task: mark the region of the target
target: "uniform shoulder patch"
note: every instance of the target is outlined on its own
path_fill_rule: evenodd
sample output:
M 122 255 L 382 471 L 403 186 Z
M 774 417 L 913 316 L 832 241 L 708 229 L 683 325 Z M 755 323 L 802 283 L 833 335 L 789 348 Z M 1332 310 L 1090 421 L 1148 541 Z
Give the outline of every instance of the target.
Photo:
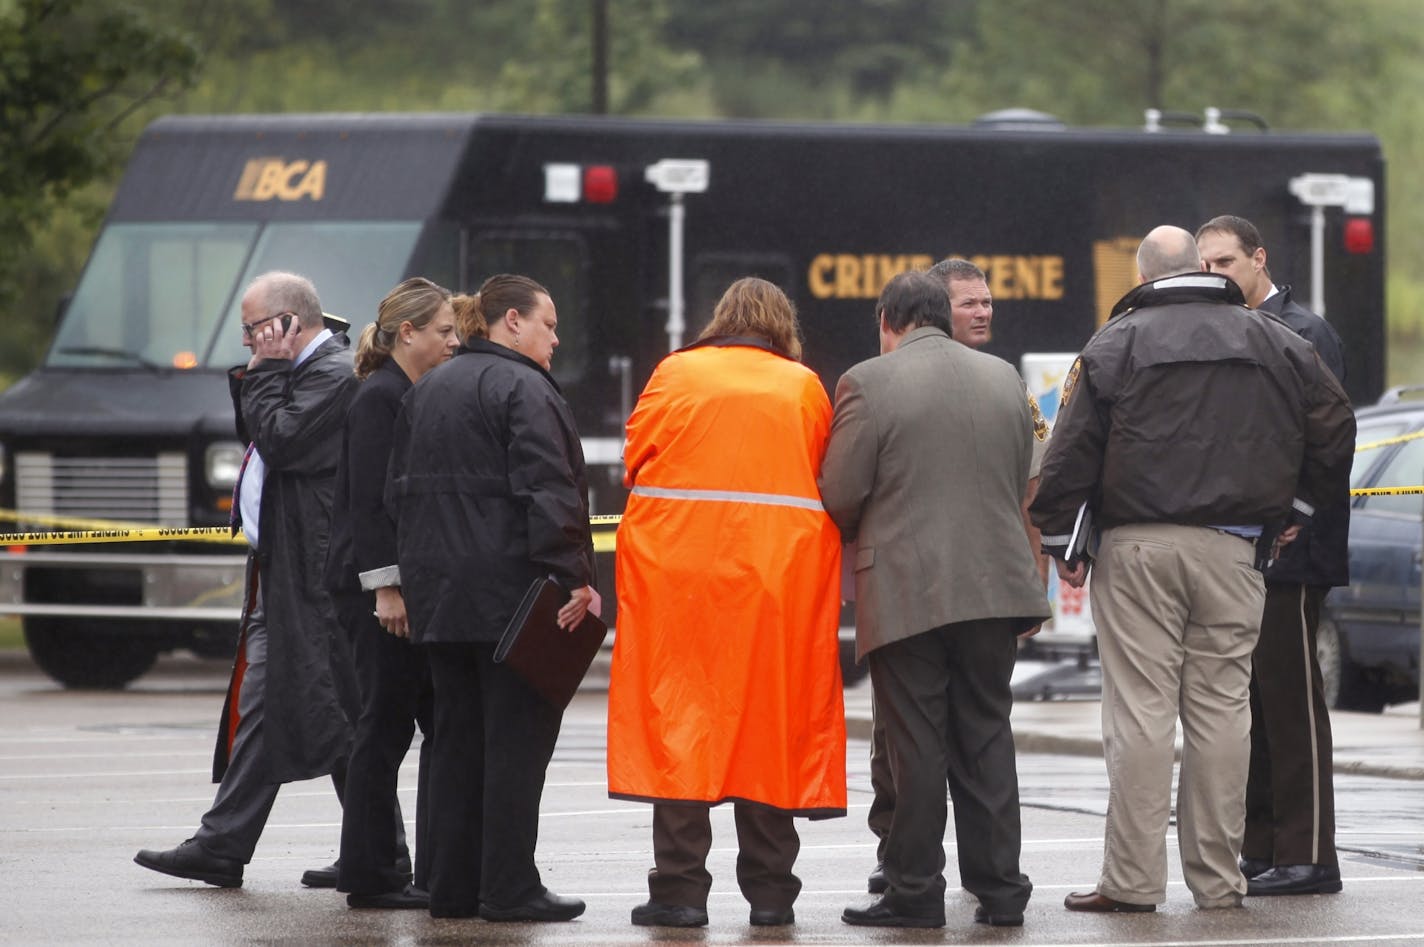
M 1081 355 L 1073 363 L 1064 379 L 1059 406 L 1060 410 L 1067 407 L 1080 375 L 1081 369 Z
M 1040 442 L 1046 441 L 1049 433 L 1049 426 L 1034 395 L 1026 389 L 1028 404 L 1030 409 L 1034 436 Z

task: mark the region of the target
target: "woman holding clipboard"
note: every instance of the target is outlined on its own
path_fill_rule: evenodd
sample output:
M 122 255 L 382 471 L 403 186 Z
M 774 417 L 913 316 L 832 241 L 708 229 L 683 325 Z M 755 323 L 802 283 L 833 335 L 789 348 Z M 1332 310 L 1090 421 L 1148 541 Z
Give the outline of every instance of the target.
M 570 410 L 549 370 L 558 341 L 556 308 L 546 289 L 527 277 L 501 273 L 484 281 L 476 305 L 488 325 L 489 339 L 469 339 L 450 362 L 434 370 L 408 393 L 396 424 L 386 497 L 398 523 L 398 557 L 413 639 L 428 654 L 435 695 L 436 746 L 431 773 L 431 833 L 436 840 L 430 878 L 430 914 L 437 917 L 479 917 L 495 921 L 568 921 L 584 912 L 584 902 L 547 891 L 534 861 L 541 793 L 563 713 L 505 665 L 494 660 L 496 645 L 533 581 L 549 575 L 570 594 L 557 616 L 561 627 L 574 628 L 597 601 L 584 458 Z

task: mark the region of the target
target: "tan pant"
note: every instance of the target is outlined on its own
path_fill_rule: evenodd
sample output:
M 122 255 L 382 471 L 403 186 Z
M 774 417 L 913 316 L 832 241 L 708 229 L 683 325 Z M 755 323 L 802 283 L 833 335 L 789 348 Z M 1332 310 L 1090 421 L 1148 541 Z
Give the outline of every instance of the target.
M 1108 897 L 1132 903 L 1163 903 L 1167 879 L 1166 832 L 1169 822 L 1176 722 L 1182 720 L 1183 748 L 1177 797 L 1178 838 L 1185 880 L 1200 908 L 1238 906 L 1247 887 L 1236 863 L 1243 836 L 1249 752 L 1251 655 L 1257 639 L 1265 589 L 1262 576 L 1253 566 L 1253 543 L 1209 528 L 1142 523 L 1105 531 L 1092 577 L 1091 602 L 1103 674 L 1103 734 L 1110 789 L 1103 864 L 1098 890 Z

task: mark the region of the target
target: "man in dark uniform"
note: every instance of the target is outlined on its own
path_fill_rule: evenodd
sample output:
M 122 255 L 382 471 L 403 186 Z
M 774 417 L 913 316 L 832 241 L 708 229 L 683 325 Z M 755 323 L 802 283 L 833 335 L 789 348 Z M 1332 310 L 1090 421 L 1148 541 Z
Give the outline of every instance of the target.
M 1247 886 L 1237 863 L 1244 827 L 1249 752 L 1251 659 L 1266 595 L 1260 569 L 1279 545 L 1294 539 L 1320 505 L 1346 487 L 1353 452 L 1354 422 L 1345 393 L 1309 345 L 1275 319 L 1247 309 L 1239 287 L 1224 276 L 1204 272 L 1193 235 L 1177 227 L 1158 227 L 1142 242 L 1137 259 L 1141 285 L 1125 296 L 1070 370 L 1032 515 L 1064 581 L 1082 587 L 1088 566 L 1063 561 L 1082 504 L 1093 509 L 1102 533 L 1093 568 L 1091 601 L 1103 673 L 1103 733 L 1110 790 L 1103 863 L 1095 891 L 1067 895 L 1069 911 L 1149 912 L 1165 900 L 1175 732 L 1180 719 L 1184 743 L 1176 811 L 1183 877 L 1200 909 L 1240 907 Z
M 343 772 L 352 732 L 347 708 L 355 706 L 356 683 L 330 598 L 322 585 L 337 464 L 346 412 L 357 387 L 348 340 L 325 326 L 317 293 L 308 279 L 288 273 L 273 272 L 257 277 L 245 292 L 241 306 L 241 331 L 253 354 L 247 366 L 230 373 L 239 436 L 250 442 L 235 492 L 235 519 L 250 543 L 247 589 L 236 663 L 222 717 L 214 766 L 217 795 L 194 837 L 167 851 L 141 850 L 135 862 L 158 872 L 226 887 L 239 887 L 281 784 Z
M 1240 864 L 1251 896 L 1338 892 L 1341 888 L 1335 840 L 1331 725 L 1315 648 L 1321 604 L 1330 587 L 1348 584 L 1349 494 L 1346 488 L 1318 507 L 1309 530 L 1286 548 L 1266 572 L 1266 598 L 1259 639 L 1253 657 L 1251 688 L 1251 760 L 1246 792 L 1246 827 Z M 1230 277 L 1241 289 L 1249 307 L 1273 314 L 1314 346 L 1321 360 L 1343 386 L 1345 375 L 1342 344 L 1334 329 L 1323 319 L 1292 300 L 1290 286 L 1275 286 L 1267 267 L 1267 255 L 1257 228 L 1244 218 L 1224 214 L 1200 226 L 1195 237 L 1207 270 Z

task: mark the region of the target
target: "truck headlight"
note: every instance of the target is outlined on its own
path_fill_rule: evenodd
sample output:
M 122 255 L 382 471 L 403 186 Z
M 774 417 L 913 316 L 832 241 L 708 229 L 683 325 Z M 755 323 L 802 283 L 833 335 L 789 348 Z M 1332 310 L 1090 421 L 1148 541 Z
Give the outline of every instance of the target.
M 205 454 L 205 475 L 208 485 L 215 490 L 231 491 L 235 485 L 245 452 L 244 446 L 237 441 L 223 441 L 209 445 Z

